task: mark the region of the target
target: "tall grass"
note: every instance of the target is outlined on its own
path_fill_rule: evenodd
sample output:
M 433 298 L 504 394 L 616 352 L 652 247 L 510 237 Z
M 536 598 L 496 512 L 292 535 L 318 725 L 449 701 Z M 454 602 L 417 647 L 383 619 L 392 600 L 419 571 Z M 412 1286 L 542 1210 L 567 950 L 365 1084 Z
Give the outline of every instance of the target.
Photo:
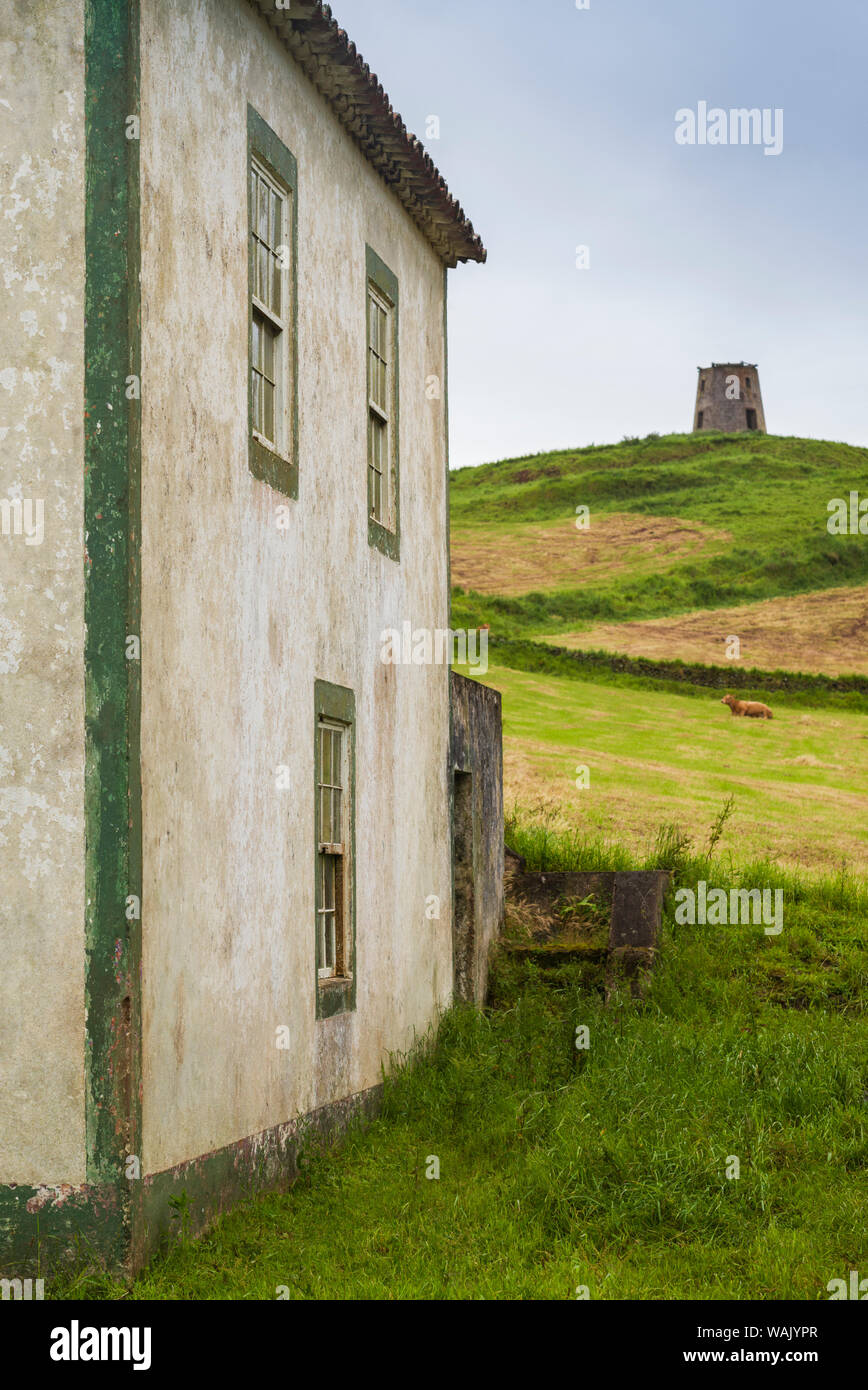
M 274 1298 L 283 1290 L 293 1299 L 574 1299 L 578 1294 L 597 1299 L 826 1299 L 828 1281 L 868 1267 L 868 1099 L 866 886 L 848 871 L 807 883 L 767 862 L 735 863 L 727 853 L 726 806 L 695 833 L 664 826 L 652 837 L 645 858 L 627 866 L 624 854 L 512 813 L 509 842 L 539 866 L 624 868 L 666 863 L 678 881 L 768 882 L 785 890 L 787 927 L 773 940 L 754 927 L 677 926 L 667 904 L 661 954 L 645 1004 L 584 989 L 580 968 L 565 967 L 547 977 L 531 963 L 501 958 L 494 968 L 492 1009 L 454 1007 L 431 1034 L 387 1067 L 382 1115 L 369 1129 L 353 1128 L 339 1150 L 315 1154 L 291 1193 L 254 1200 L 222 1219 L 200 1241 L 183 1240 L 128 1288 L 87 1272 L 49 1286 L 49 1296 L 149 1299 Z M 576 1049 L 577 1026 L 589 1028 L 590 1047 Z
M 726 826 L 735 809 L 735 798 L 728 797 L 707 827 L 690 830 L 676 823 L 657 826 L 644 854 L 634 854 L 618 842 L 559 824 L 554 812 L 539 813 L 515 804 L 505 816 L 505 841 L 510 850 L 523 857 L 529 870 L 555 872 L 619 871 L 665 869 L 671 871 L 675 885 L 694 886 L 701 877 L 727 888 L 748 885 L 782 889 L 787 900 L 814 905 L 868 918 L 868 879 L 844 859 L 834 872 L 805 874 L 766 858 L 736 859 L 726 840 Z

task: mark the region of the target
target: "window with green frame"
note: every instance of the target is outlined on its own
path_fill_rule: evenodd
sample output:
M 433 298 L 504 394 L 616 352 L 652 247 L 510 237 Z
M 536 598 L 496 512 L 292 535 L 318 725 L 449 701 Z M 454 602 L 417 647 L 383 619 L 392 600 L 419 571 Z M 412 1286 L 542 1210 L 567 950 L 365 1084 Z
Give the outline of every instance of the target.
M 252 474 L 294 499 L 298 494 L 297 262 L 297 167 L 294 157 L 252 107 L 248 107 L 249 381 L 249 464 Z
M 369 245 L 366 249 L 366 296 L 367 450 L 367 494 L 369 543 L 393 559 L 399 560 L 399 497 L 398 448 L 399 429 L 398 330 L 398 282 L 396 277 Z
M 315 688 L 315 841 L 316 863 L 315 896 L 315 956 L 318 1017 L 329 1017 L 355 1008 L 355 703 L 352 691 L 317 680 Z

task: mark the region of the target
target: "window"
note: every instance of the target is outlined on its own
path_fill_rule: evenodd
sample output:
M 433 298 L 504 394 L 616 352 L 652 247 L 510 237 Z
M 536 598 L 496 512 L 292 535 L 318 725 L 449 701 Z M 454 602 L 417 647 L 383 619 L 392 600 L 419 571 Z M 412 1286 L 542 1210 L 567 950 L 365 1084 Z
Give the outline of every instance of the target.
M 755 409 L 747 409 L 746 413 L 747 429 L 754 432 L 757 428 L 757 413 Z
M 253 261 L 251 385 L 254 434 L 276 452 L 285 453 L 288 441 L 286 425 L 287 367 L 285 360 L 286 329 L 282 239 L 286 210 L 285 195 L 254 158 L 250 170 L 251 246 L 250 251 Z
M 318 851 L 320 863 L 318 906 L 318 979 L 346 977 L 344 918 L 344 848 L 342 830 L 345 820 L 342 801 L 346 780 L 344 761 L 345 747 L 345 728 L 321 718 L 318 728 L 319 742 L 318 806 L 319 821 L 318 836 Z
M 316 720 L 315 732 L 316 926 L 315 955 L 318 1017 L 328 1017 L 355 1008 L 354 931 L 355 910 L 354 757 L 354 696 L 349 690 L 317 680 L 315 694 Z
M 376 521 L 384 525 L 388 520 L 390 483 L 389 473 L 390 437 L 391 421 L 389 381 L 391 372 L 390 333 L 391 306 L 386 302 L 373 285 L 369 285 L 368 364 L 369 430 L 368 452 L 369 466 L 369 514 Z
M 697 419 L 697 429 L 703 429 L 704 412 L 703 411 L 699 411 Z
M 745 385 L 746 389 L 751 390 L 751 377 L 746 375 L 745 380 Z
M 297 435 L 297 172 L 294 157 L 253 109 L 248 106 L 249 388 L 249 465 L 253 475 L 291 497 L 298 496 Z
M 368 524 L 369 543 L 394 560 L 399 560 L 398 418 L 398 282 L 394 275 L 371 248 L 366 247 L 367 289 L 366 294 L 367 490 Z
M 704 394 L 705 389 L 706 385 L 706 378 L 702 377 L 700 380 L 700 394 Z

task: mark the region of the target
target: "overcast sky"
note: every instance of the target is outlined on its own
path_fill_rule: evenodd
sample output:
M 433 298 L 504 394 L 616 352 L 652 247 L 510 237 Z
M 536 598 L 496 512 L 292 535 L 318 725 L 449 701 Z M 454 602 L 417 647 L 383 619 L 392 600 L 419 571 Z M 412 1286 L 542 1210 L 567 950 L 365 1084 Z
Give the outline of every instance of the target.
M 334 0 L 332 10 L 377 74 L 410 129 L 420 136 L 489 249 L 488 264 L 450 271 L 450 401 L 453 466 L 649 433 L 691 430 L 697 366 L 720 360 L 758 363 L 769 432 L 868 444 L 868 2 L 855 0 L 593 0 L 585 11 L 572 0 Z M 762 145 L 676 143 L 676 113 L 699 105 L 783 110 L 783 150 L 766 156 Z M 589 246 L 590 269 L 576 269 L 576 247 Z M 441 139 L 425 139 L 426 121 L 439 116 Z

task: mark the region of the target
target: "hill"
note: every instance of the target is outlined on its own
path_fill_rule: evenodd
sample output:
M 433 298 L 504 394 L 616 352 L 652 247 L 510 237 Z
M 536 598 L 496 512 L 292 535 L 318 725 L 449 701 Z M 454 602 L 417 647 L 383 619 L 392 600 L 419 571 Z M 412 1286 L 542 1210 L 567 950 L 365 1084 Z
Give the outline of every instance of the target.
M 524 817 L 542 814 L 583 837 L 599 836 L 633 853 L 643 853 L 662 825 L 694 827 L 732 796 L 727 848 L 819 874 L 847 862 L 862 876 L 868 858 L 868 537 L 828 534 L 829 501 L 868 488 L 868 449 L 771 435 L 660 436 L 504 461 L 456 472 L 451 481 L 453 627 L 490 626 L 490 671 L 483 679 L 503 692 L 506 803 Z M 719 702 L 726 687 L 774 705 L 776 720 L 761 726 L 732 718 Z M 589 527 L 576 529 L 577 507 L 589 508 Z M 726 639 L 739 636 L 739 658 L 730 660 Z M 577 787 L 577 768 L 589 769 L 589 786 Z
M 592 624 L 650 619 L 868 583 L 868 547 L 863 536 L 831 536 L 827 529 L 829 500 L 868 487 L 868 450 L 838 443 L 752 434 L 658 436 L 497 462 L 451 474 L 453 624 L 464 628 L 489 622 L 493 632 L 506 637 L 570 633 Z M 588 530 L 576 529 L 579 506 L 590 508 Z

